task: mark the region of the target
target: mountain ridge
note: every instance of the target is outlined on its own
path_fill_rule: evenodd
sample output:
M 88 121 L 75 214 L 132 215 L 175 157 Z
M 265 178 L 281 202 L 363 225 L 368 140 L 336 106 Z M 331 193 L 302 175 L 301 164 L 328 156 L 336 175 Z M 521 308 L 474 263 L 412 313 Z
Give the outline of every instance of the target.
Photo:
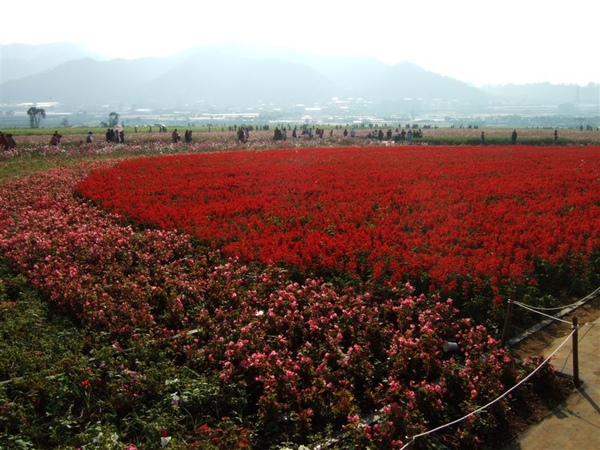
M 462 81 L 434 73 L 408 61 L 389 66 L 373 58 L 315 55 L 297 51 L 242 46 L 234 44 L 199 47 L 168 56 L 133 59 L 109 59 L 72 44 L 46 44 L 38 46 L 10 45 L 0 46 L 2 58 L 2 103 L 34 103 L 46 101 L 60 102 L 75 108 L 84 109 L 99 105 L 123 105 L 148 108 L 173 108 L 195 106 L 222 108 L 251 108 L 264 103 L 288 108 L 298 104 L 317 104 L 336 98 L 360 98 L 371 104 L 397 108 L 411 101 L 410 108 L 414 108 L 415 102 L 441 104 L 456 107 L 481 108 L 490 102 L 537 103 L 575 103 L 600 104 L 600 89 L 593 83 L 587 86 L 540 83 L 528 85 L 507 85 L 479 88 Z

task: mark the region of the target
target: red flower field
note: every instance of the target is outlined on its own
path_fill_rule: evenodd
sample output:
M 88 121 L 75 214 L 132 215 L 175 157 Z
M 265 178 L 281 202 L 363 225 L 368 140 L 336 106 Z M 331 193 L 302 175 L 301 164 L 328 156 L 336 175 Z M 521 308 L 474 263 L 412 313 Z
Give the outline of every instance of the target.
M 357 278 L 379 284 L 394 284 L 407 281 L 424 288 L 451 293 L 467 299 L 477 292 L 496 296 L 497 303 L 518 286 L 552 283 L 545 268 L 552 267 L 568 280 L 585 278 L 589 259 L 600 250 L 600 152 L 597 147 L 518 147 L 401 147 L 330 148 L 186 155 L 135 160 L 95 173 L 77 186 L 83 195 L 138 223 L 169 229 L 181 229 L 229 255 L 283 266 L 311 275 Z

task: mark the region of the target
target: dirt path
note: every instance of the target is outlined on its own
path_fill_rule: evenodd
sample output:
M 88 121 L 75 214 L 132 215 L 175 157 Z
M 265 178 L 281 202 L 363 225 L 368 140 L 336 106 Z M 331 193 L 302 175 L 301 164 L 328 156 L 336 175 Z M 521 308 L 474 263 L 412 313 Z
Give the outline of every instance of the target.
M 580 390 L 574 390 L 567 400 L 552 411 L 541 421 L 531 426 L 508 446 L 503 450 L 600 450 L 600 297 L 593 300 L 564 318 L 569 321 L 573 315 L 577 316 L 580 327 L 578 331 L 579 373 L 582 384 Z M 520 344 L 516 349 L 518 353 L 524 355 L 541 354 L 548 356 L 563 343 L 572 330 L 568 324 L 555 323 Z M 556 354 L 552 364 L 559 372 L 572 376 L 573 372 L 572 345 L 569 339 Z

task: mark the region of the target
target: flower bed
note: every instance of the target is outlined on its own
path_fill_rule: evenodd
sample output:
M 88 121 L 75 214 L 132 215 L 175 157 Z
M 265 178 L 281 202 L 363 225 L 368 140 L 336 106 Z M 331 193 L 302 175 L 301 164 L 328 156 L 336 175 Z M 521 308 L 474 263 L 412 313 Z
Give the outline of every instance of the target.
M 20 392 L 18 386 L 2 385 L 0 390 L 0 431 L 80 446 L 92 426 L 111 431 L 114 448 L 159 448 L 162 444 L 180 448 L 275 448 L 287 442 L 290 445 L 309 444 L 341 431 L 346 433 L 339 438 L 351 446 L 401 448 L 407 437 L 456 419 L 495 398 L 533 369 L 532 362 L 521 362 L 501 348 L 485 327 L 461 316 L 452 301 L 429 292 L 418 293 L 401 276 L 376 293 L 370 280 L 383 279 L 391 268 L 377 272 L 366 254 L 364 268 L 349 271 L 358 281 L 340 286 L 318 275 L 341 274 L 341 267 L 318 259 L 300 267 L 308 273 L 299 283 L 280 265 L 256 265 L 263 257 L 239 238 L 232 241 L 217 235 L 217 226 L 206 226 L 200 245 L 189 227 L 189 235 L 155 221 L 166 214 L 138 217 L 139 207 L 124 216 L 102 210 L 72 194 L 76 188 L 90 196 L 90 185 L 102 193 L 100 181 L 115 170 L 162 167 L 163 175 L 180 170 L 181 178 L 190 183 L 198 180 L 198 171 L 184 178 L 182 171 L 195 160 L 182 155 L 166 158 L 141 160 L 112 167 L 113 162 L 86 164 L 73 169 L 58 169 L 0 185 L 0 250 L 13 269 L 44 293 L 52 307 L 67 314 L 87 333 L 88 345 L 96 351 L 79 366 L 63 360 L 62 367 L 44 375 L 46 382 Z M 497 198 L 488 198 L 489 214 L 509 199 L 510 206 L 525 202 L 531 209 L 531 220 L 549 214 L 529 194 L 536 187 L 530 170 L 529 184 L 508 194 L 493 175 L 502 169 L 498 154 L 489 168 L 462 172 L 461 180 L 470 174 L 469 184 L 452 185 L 458 173 L 444 153 L 453 149 L 436 150 L 435 153 L 407 154 L 414 172 L 429 173 L 429 184 L 399 170 L 394 179 L 405 192 L 395 195 L 398 208 L 408 213 L 408 204 L 397 200 L 423 198 L 421 221 L 410 222 L 409 228 L 441 231 L 434 207 L 451 207 L 449 199 L 467 196 L 466 185 L 477 186 L 478 178 L 484 175 Z M 204 155 L 206 182 L 211 169 L 237 193 L 240 222 L 253 202 L 244 204 L 239 197 L 247 189 L 235 190 L 245 176 L 256 187 L 256 180 L 283 180 L 293 176 L 303 181 L 296 190 L 280 185 L 275 191 L 297 199 L 306 196 L 307 179 L 300 170 L 284 172 L 290 156 L 306 165 L 311 159 L 322 161 L 306 171 L 323 185 L 325 176 L 318 169 L 327 155 L 334 161 L 334 151 L 239 153 L 229 157 L 229 169 L 217 155 Z M 484 413 L 418 442 L 419 445 L 446 445 L 452 448 L 479 448 L 496 440 L 506 421 L 510 401 L 501 401 Z M 349 198 L 327 196 L 325 190 L 312 183 L 311 192 L 323 208 L 346 201 L 345 229 L 338 213 L 322 218 L 312 200 L 286 208 L 309 213 L 314 228 L 336 225 L 332 238 L 359 224 Z M 598 164 L 590 150 L 579 169 L 547 149 L 545 155 L 555 155 L 535 164 L 541 169 L 562 166 L 574 183 L 591 172 L 598 175 Z M 588 190 L 596 200 L 588 177 L 587 191 L 580 189 L 556 217 L 585 210 Z M 366 203 L 373 225 L 392 223 L 385 217 L 396 213 L 389 203 Z M 264 213 L 272 202 L 258 202 L 263 208 L 256 223 L 284 223 L 283 207 Z M 585 250 L 566 253 L 585 269 L 586 255 L 597 251 L 597 241 L 581 238 Z M 369 157 L 380 161 L 376 173 L 382 172 L 377 186 L 386 187 L 385 169 L 391 162 L 384 147 Z M 260 177 L 253 174 L 270 161 L 280 161 L 280 176 Z M 51 434 L 57 415 L 73 418 L 68 430 L 65 427 L 59 437 Z M 550 369 L 538 372 L 533 380 L 537 388 L 552 381 Z M 437 169 L 423 172 L 419 165 L 427 159 L 444 161 Z M 151 222 L 166 229 L 126 225 L 125 218 Z M 191 193 L 197 202 L 197 187 L 178 192 L 175 205 Z M 340 191 L 352 187 L 352 178 L 336 177 Z M 165 176 L 151 175 L 174 200 Z M 443 352 L 444 341 L 458 343 L 458 353 Z M 542 189 L 550 197 L 556 192 L 569 193 L 555 185 Z M 295 261 L 264 256 L 264 261 L 277 261 L 291 267 Z M 447 281 L 432 274 L 424 286 Z M 371 151 L 347 150 L 359 160 Z M 448 179 L 447 193 L 440 190 L 437 179 Z M 214 232 L 214 241 L 224 245 L 223 256 L 207 232 Z M 132 186 L 129 203 L 140 202 Z M 519 214 L 508 216 L 506 223 L 514 224 Z M 122 208 L 127 202 L 115 201 L 109 206 Z M 531 276 L 526 269 L 516 272 L 520 277 Z M 473 151 L 474 162 L 486 153 Z M 34 434 L 26 423 L 39 424 Z M 71 390 L 57 388 L 68 381 Z M 357 184 L 366 182 L 356 171 Z M 449 195 L 461 188 L 464 196 Z M 157 192 L 145 197 L 161 200 Z M 96 197 L 108 206 L 108 197 Z M 365 190 L 353 191 L 363 199 Z M 489 285 L 502 287 L 503 279 Z M 14 399 L 25 398 L 25 407 Z
M 409 281 L 422 291 L 440 292 L 468 304 L 477 296 L 492 298 L 499 304 L 510 295 L 522 296 L 532 286 L 555 295 L 559 289 L 590 289 L 590 260 L 600 247 L 599 191 L 597 184 L 600 156 L 597 148 L 499 147 L 450 147 L 433 149 L 425 147 L 366 147 L 360 148 L 329 148 L 201 155 L 179 155 L 166 158 L 129 161 L 89 177 L 77 186 L 81 194 L 134 221 L 164 229 L 180 229 L 212 247 L 243 260 L 280 265 L 303 275 L 366 281 L 380 287 Z

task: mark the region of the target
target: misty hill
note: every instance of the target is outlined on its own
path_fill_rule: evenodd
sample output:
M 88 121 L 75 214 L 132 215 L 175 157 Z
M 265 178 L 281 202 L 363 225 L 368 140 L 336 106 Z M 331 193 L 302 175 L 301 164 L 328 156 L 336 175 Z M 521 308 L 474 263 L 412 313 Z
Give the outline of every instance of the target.
M 69 43 L 56 43 L 54 44 L 32 45 L 20 44 L 0 45 L 0 58 L 2 76 L 0 81 L 5 82 L 18 79 L 54 68 L 66 62 L 77 59 L 84 58 L 88 58 L 101 59 L 101 55 L 96 54 L 81 46 Z
M 358 57 L 336 56 L 314 54 L 286 48 L 269 48 L 257 46 L 250 47 L 229 43 L 221 43 L 210 47 L 214 50 L 226 55 L 257 60 L 276 59 L 307 65 L 330 79 L 343 90 L 359 85 L 365 80 L 371 79 L 388 67 L 377 59 L 369 57 Z M 192 55 L 199 50 L 191 50 L 184 53 L 188 56 Z
M 218 107 L 251 107 L 260 102 L 285 106 L 329 101 L 333 97 L 361 97 L 373 102 L 395 101 L 406 98 L 437 99 L 470 103 L 475 99 L 481 101 L 487 96 L 484 92 L 465 83 L 435 74 L 408 63 L 390 67 L 370 58 L 316 57 L 294 52 L 283 54 L 260 54 L 216 47 L 206 47 L 169 57 L 102 61 L 89 58 L 76 59 L 19 79 L 6 81 L 2 84 L 4 103 L 54 101 L 78 107 L 107 104 L 143 107 L 175 107 L 200 104 Z
M 409 62 L 388 66 L 375 59 L 314 55 L 295 51 L 223 44 L 192 49 L 167 57 L 104 60 L 80 47 L 68 44 L 21 46 L 10 45 L 2 47 L 3 103 L 58 102 L 71 109 L 87 109 L 107 105 L 116 108 L 182 108 L 196 110 L 227 108 L 255 108 L 264 105 L 284 108 L 330 102 L 333 97 L 361 99 L 381 112 L 416 112 L 425 105 L 429 107 L 478 110 L 493 102 L 524 104 L 598 103 L 598 84 L 586 87 L 558 86 L 547 84 L 477 88 L 458 80 L 431 72 Z
M 282 104 L 317 101 L 327 98 L 335 88 L 335 84 L 325 76 L 304 64 L 291 62 L 275 58 L 256 58 L 233 55 L 212 49 L 199 49 L 181 56 L 168 72 L 156 78 L 147 84 L 150 99 L 157 104 L 172 106 L 202 102 L 208 105 L 226 106 L 256 106 L 258 102 Z
M 484 90 L 498 99 L 524 104 L 556 105 L 569 103 L 574 104 L 600 104 L 600 88 L 598 84 L 591 83 L 586 86 L 572 85 L 565 84 L 561 85 L 555 85 L 548 83 L 537 83 L 535 84 L 492 86 L 486 86 Z
M 147 96 L 147 84 L 167 71 L 170 67 L 167 62 L 151 58 L 140 59 L 131 61 L 120 59 L 105 61 L 99 61 L 89 58 L 84 58 L 63 63 L 55 68 L 19 79 L 3 83 L 3 96 L 5 102 L 41 102 L 50 101 L 63 103 L 69 105 L 89 105 L 87 106 L 110 104 L 116 105 L 123 104 L 128 106 Z
M 448 101 L 458 101 L 468 103 L 483 104 L 489 99 L 489 95 L 479 89 L 458 80 L 431 72 L 409 62 L 404 62 L 385 69 L 375 77 L 361 86 L 361 91 L 375 98 L 393 100 L 400 100 L 412 98 L 422 98 L 430 100 L 438 99 Z

